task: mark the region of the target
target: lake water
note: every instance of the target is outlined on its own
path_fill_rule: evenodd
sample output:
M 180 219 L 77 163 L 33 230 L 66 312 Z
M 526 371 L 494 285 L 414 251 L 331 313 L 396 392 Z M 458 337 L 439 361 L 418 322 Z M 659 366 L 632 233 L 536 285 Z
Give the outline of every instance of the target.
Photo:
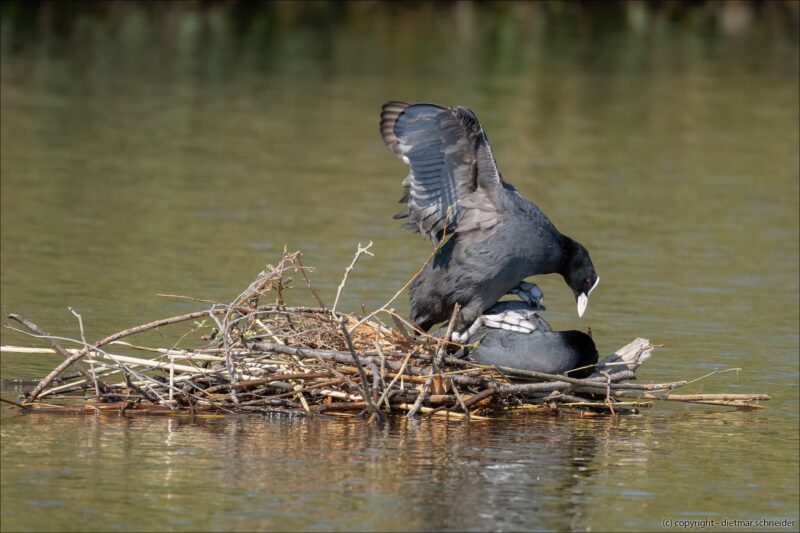
M 581 320 L 570 292 L 556 275 L 538 278 L 555 329 L 592 329 L 601 353 L 610 353 L 639 335 L 664 345 L 639 373 L 642 381 L 660 382 L 695 378 L 717 369 L 741 368 L 702 380 L 680 392 L 763 392 L 773 396 L 760 413 L 685 404 L 656 405 L 637 416 L 616 419 L 534 416 L 471 424 L 396 420 L 380 428 L 341 418 L 217 418 L 194 421 L 172 418 L 18 415 L 3 408 L 0 530 L 144 530 L 662 530 L 683 520 L 729 520 L 792 519 L 797 530 L 800 476 L 798 227 L 799 141 L 797 10 L 790 7 L 709 17 L 707 8 L 693 8 L 676 18 L 632 4 L 609 13 L 522 3 L 494 5 L 274 4 L 262 6 L 118 3 L 77 9 L 4 3 L 0 32 L 1 311 L 25 315 L 51 333 L 76 338 L 80 334 L 68 305 L 82 314 L 90 340 L 158 318 L 204 308 L 201 304 L 155 296 L 162 292 L 230 302 L 286 247 L 302 250 L 316 288 L 328 305 L 359 242 L 373 241 L 374 257 L 362 258 L 349 278 L 340 309 L 378 308 L 418 269 L 431 247 L 393 221 L 406 169 L 383 145 L 377 130 L 380 105 L 390 99 L 467 105 L 481 118 L 505 178 L 540 206 L 564 232 L 587 245 L 602 280 Z M 2 379 L 44 376 L 59 358 L 2 353 Z M 1 344 L 36 345 L 32 338 L 3 327 Z M 149 340 L 164 346 L 184 331 L 154 333 Z M 293 304 L 312 303 L 299 290 Z

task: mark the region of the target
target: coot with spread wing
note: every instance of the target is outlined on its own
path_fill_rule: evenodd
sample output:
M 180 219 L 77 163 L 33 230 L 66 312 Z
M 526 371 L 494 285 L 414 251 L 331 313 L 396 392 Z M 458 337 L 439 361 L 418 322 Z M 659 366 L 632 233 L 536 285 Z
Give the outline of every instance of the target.
M 453 338 L 461 343 L 468 337 L 467 328 L 484 312 L 508 292 L 520 294 L 525 300 L 537 300 L 542 294 L 535 285 L 522 283 L 528 276 L 553 273 L 561 274 L 575 295 L 579 317 L 583 315 L 591 292 L 600 280 L 584 245 L 560 233 L 544 213 L 503 179 L 496 165 L 488 139 L 477 118 L 469 109 L 460 106 L 448 108 L 433 104 L 414 104 L 392 101 L 383 105 L 381 116 L 380 131 L 387 146 L 412 169 L 403 182 L 405 192 L 401 200 L 409 207 L 395 218 L 408 218 L 407 228 L 427 236 L 437 245 L 445 234 L 450 236 L 410 287 L 411 318 L 416 325 L 426 331 L 436 324 L 448 320 L 456 303 L 462 307 Z

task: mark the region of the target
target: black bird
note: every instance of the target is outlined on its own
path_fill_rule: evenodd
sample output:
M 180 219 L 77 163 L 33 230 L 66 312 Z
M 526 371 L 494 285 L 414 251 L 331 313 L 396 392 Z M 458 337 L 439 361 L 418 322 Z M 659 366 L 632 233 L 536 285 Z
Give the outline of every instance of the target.
M 561 274 L 575 295 L 579 317 L 583 315 L 591 292 L 599 281 L 588 252 L 581 244 L 560 233 L 543 212 L 503 179 L 496 165 L 487 136 L 473 112 L 463 106 L 448 108 L 433 104 L 414 104 L 392 101 L 382 106 L 380 129 L 384 141 L 393 152 L 412 168 L 403 182 L 405 192 L 401 200 L 409 207 L 394 218 L 408 218 L 407 228 L 427 236 L 437 245 L 445 234 L 451 236 L 410 287 L 411 319 L 425 332 L 435 324 L 448 320 L 456 303 L 462 306 L 456 325 L 455 340 L 463 341 L 468 326 L 507 293 L 522 293 L 523 299 L 536 299 L 537 286 L 529 284 L 521 285 L 527 276 L 552 273 Z
M 571 377 L 582 378 L 591 375 L 598 360 L 598 352 L 595 344 L 590 336 L 580 331 L 552 331 L 548 323 L 536 313 L 521 302 L 508 301 L 493 306 L 482 318 L 485 322 L 489 316 L 500 324 L 491 325 L 487 322 L 476 328 L 470 328 L 471 333 L 468 340 L 469 344 L 478 343 L 477 347 L 465 347 L 463 354 L 475 362 L 553 374 L 566 374 Z M 514 331 L 509 331 L 508 327 L 513 327 Z

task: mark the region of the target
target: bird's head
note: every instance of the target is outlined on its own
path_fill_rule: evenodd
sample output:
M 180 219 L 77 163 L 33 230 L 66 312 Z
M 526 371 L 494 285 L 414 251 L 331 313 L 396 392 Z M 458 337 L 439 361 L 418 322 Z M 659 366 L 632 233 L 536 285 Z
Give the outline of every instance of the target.
M 597 363 L 599 356 L 597 348 L 592 338 L 585 333 L 573 330 L 561 332 L 561 336 L 564 343 L 571 347 L 578 355 L 578 362 L 575 368 L 581 368 L 581 370 L 567 372 L 568 376 L 580 379 L 588 377 L 595 371 L 594 365 Z
M 565 271 L 563 275 L 567 283 L 574 293 L 577 304 L 578 315 L 582 317 L 588 305 L 589 296 L 596 287 L 599 282 L 599 277 L 595 270 L 588 252 L 584 246 L 572 240 L 568 252 Z

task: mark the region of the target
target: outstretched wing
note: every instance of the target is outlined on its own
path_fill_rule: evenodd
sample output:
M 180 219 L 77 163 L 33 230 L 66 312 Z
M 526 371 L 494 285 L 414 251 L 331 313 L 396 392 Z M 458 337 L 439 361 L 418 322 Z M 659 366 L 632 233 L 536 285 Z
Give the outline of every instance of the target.
M 497 168 L 488 140 L 476 116 L 464 107 L 447 108 L 433 104 L 414 104 L 392 101 L 382 107 L 380 130 L 386 145 L 412 169 L 403 181 L 405 192 L 400 201 L 409 205 L 407 210 L 397 214 L 394 218 L 408 218 L 407 228 L 429 236 L 434 243 L 438 243 L 444 233 L 465 232 L 490 229 L 501 221 L 496 194 L 511 186 L 504 183 Z

